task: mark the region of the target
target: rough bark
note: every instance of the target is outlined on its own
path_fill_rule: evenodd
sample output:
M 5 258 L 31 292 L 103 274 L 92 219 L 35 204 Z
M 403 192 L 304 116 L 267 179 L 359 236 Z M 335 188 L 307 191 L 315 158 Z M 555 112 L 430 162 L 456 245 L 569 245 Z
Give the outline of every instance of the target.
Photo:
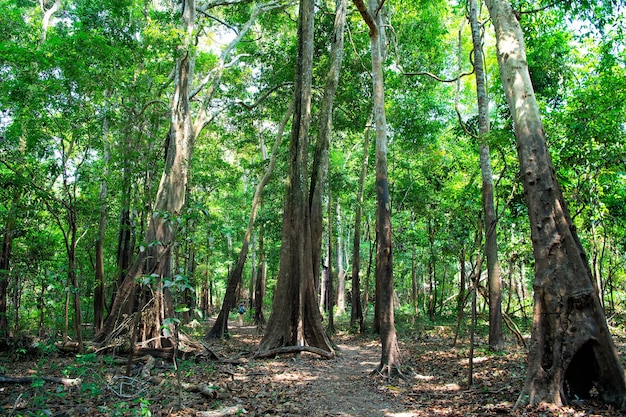
M 480 164 L 482 176 L 482 197 L 485 231 L 485 252 L 487 263 L 487 267 L 489 291 L 489 344 L 491 348 L 499 350 L 504 347 L 504 342 L 502 330 L 502 316 L 501 305 L 502 301 L 500 269 L 498 259 L 498 250 L 496 229 L 497 223 L 494 202 L 493 179 L 489 147 L 486 136 L 489 132 L 489 102 L 487 91 L 482 45 L 481 27 L 479 20 L 478 0 L 469 0 L 469 16 L 473 45 L 474 63 L 478 108 L 478 130 L 480 145 Z
M 137 328 L 139 335 L 133 336 L 142 342 L 150 341 L 151 347 L 159 348 L 163 346 L 161 342 L 161 328 L 165 319 L 173 316 L 173 309 L 168 291 L 161 286 L 162 279 L 170 275 L 170 251 L 174 240 L 173 226 L 170 222 L 172 217 L 179 214 L 184 204 L 188 171 L 195 135 L 189 101 L 190 82 L 193 77 L 193 58 L 188 49 L 192 39 L 195 15 L 195 0 L 185 0 L 182 17 L 183 29 L 186 34 L 186 41 L 181 45 L 182 53 L 176 63 L 174 89 L 171 106 L 169 139 L 166 146 L 165 164 L 145 238 L 148 246 L 136 260 L 118 289 L 110 314 L 105 321 L 101 330 L 95 337 L 96 341 L 103 341 L 124 316 L 142 310 L 142 319 Z M 152 289 L 138 286 L 137 279 L 143 275 L 152 275 L 156 277 Z
M 286 346 L 311 346 L 333 354 L 330 342 L 323 328 L 320 314 L 316 303 L 314 273 L 312 259 L 312 244 L 307 172 L 308 134 L 310 119 L 314 24 L 314 2 L 310 0 L 301 0 L 299 10 L 298 35 L 298 52 L 294 93 L 295 105 L 291 131 L 289 155 L 289 168 L 285 194 L 280 261 L 272 311 L 265 334 L 258 347 L 259 353 Z
M 503 0 L 488 0 L 487 4 L 495 29 L 500 74 L 509 107 L 514 123 L 521 177 L 528 209 L 535 264 L 534 299 L 534 316 L 525 385 L 517 402 L 517 407 L 527 404 L 536 405 L 543 402 L 559 405 L 567 403 L 575 398 L 591 398 L 596 390 L 602 400 L 623 408 L 626 396 L 626 385 L 622 366 L 611 338 L 586 255 L 578 238 L 558 183 L 547 147 L 543 127 L 529 74 L 522 31 L 510 4 Z

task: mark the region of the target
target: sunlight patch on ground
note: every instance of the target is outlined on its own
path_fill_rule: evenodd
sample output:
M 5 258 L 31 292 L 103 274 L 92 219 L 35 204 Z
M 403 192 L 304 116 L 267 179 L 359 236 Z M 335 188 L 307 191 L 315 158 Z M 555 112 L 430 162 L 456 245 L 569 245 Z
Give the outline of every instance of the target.
M 413 417 L 416 415 L 411 412 L 401 412 L 397 413 L 385 413 L 385 417 Z
M 490 359 L 486 356 L 480 356 L 474 358 L 473 361 L 474 364 L 486 362 Z M 463 358 L 456 362 L 460 365 L 465 365 L 469 364 L 469 358 Z

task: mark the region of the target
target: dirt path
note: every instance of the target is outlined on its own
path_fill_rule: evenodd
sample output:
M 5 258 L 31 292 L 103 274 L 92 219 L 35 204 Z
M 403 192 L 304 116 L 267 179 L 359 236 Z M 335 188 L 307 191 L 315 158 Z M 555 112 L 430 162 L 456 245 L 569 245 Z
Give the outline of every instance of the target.
M 247 364 L 250 370 L 257 378 L 252 377 L 250 373 L 241 376 L 245 383 L 248 398 L 256 395 L 260 403 L 251 405 L 250 401 L 244 401 L 254 414 L 265 415 L 332 417 L 409 417 L 414 415 L 401 410 L 402 405 L 382 392 L 380 385 L 388 385 L 384 379 L 370 375 L 380 361 L 380 344 L 375 340 L 356 340 L 348 334 L 335 336 L 334 341 L 339 348 L 335 359 L 325 360 L 307 352 L 297 356 L 289 355 L 269 360 L 259 360 Z M 256 345 L 255 329 L 244 327 L 232 328 L 236 342 Z
M 398 410 L 398 405 L 377 390 L 377 378 L 370 375 L 380 361 L 380 347 L 373 342 L 366 345 L 340 344 L 337 358 L 326 363 L 312 364 L 305 364 L 310 370 L 311 380 L 306 384 L 307 392 L 308 409 L 307 416 L 318 416 L 349 417 L 353 416 L 374 417 L 385 416 L 402 417 L 410 417 L 411 413 L 403 413 Z

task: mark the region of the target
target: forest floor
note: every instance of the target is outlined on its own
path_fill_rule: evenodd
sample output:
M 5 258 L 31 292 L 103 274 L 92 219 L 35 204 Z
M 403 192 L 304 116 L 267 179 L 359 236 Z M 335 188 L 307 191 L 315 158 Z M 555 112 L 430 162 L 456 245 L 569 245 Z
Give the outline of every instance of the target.
M 178 360 L 178 372 L 170 361 L 157 360 L 149 370 L 141 360 L 135 363 L 130 377 L 126 377 L 126 359 L 93 354 L 69 355 L 54 353 L 38 357 L 21 356 L 17 353 L 0 355 L 0 375 L 13 377 L 42 376 L 81 378 L 80 385 L 68 386 L 35 378 L 27 384 L 0 384 L 0 416 L 149 416 L 188 417 L 251 416 L 392 417 L 527 415 L 535 417 L 556 415 L 569 416 L 617 416 L 622 414 L 598 402 L 589 401 L 558 409 L 512 409 L 523 384 L 525 355 L 524 349 L 511 344 L 504 352 L 490 352 L 483 342 L 476 347 L 474 363 L 474 385 L 468 389 L 468 350 L 466 340 L 453 347 L 451 329 L 435 326 L 430 330 L 399 338 L 406 378 L 389 378 L 371 374 L 380 361 L 380 344 L 375 337 L 338 333 L 333 339 L 338 348 L 336 358 L 328 361 L 312 354 L 284 355 L 270 359 L 251 359 L 249 354 L 255 349 L 261 337 L 253 326 L 237 326 L 236 322 L 230 326 L 231 339 L 209 341 L 210 348 L 229 360 L 220 362 L 208 359 Z M 617 339 L 620 353 L 624 352 L 624 340 Z

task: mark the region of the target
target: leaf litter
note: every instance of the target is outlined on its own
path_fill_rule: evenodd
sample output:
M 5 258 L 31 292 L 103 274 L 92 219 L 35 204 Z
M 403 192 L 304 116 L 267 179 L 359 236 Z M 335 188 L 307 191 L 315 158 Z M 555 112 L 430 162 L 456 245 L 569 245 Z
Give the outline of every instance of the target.
M 171 362 L 157 359 L 147 374 L 144 362 L 138 361 L 133 368 L 134 375 L 125 376 L 125 359 L 109 356 L 52 354 L 42 358 L 15 358 L 5 353 L 0 356 L 0 372 L 12 377 L 33 376 L 52 376 L 81 378 L 81 386 L 64 386 L 35 379 L 36 383 L 18 385 L 0 384 L 0 416 L 136 416 L 199 417 L 242 416 L 286 417 L 296 416 L 337 417 L 532 416 L 618 416 L 623 414 L 606 405 L 594 401 L 581 402 L 556 409 L 541 407 L 513 409 L 524 382 L 526 351 L 512 343 L 502 352 L 490 352 L 484 343 L 478 345 L 474 362 L 474 386 L 468 387 L 468 348 L 462 341 L 452 348 L 452 337 L 423 333 L 418 337 L 399 339 L 405 377 L 389 379 L 372 374 L 380 359 L 380 344 L 374 336 L 339 333 L 333 339 L 338 347 L 336 358 L 327 360 L 308 353 L 278 356 L 271 359 L 251 359 L 250 354 L 262 338 L 251 325 L 231 328 L 233 338 L 209 342 L 211 349 L 237 361 L 219 362 L 199 357 L 178 362 L 178 373 Z M 623 353 L 623 343 L 618 343 L 619 350 Z

